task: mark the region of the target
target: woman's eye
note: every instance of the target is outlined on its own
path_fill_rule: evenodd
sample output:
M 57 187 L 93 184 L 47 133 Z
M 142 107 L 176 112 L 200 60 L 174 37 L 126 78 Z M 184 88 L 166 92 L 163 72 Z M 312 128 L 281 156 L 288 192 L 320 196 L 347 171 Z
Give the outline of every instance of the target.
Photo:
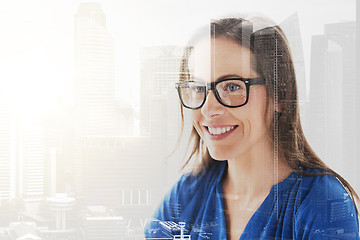
M 194 91 L 197 93 L 203 93 L 205 89 L 205 87 L 203 86 L 196 86 L 193 88 L 193 92 Z
M 227 91 L 231 92 L 236 91 L 242 88 L 241 87 L 241 86 L 237 84 L 231 83 L 230 83 L 226 85 L 224 89 L 226 91 Z

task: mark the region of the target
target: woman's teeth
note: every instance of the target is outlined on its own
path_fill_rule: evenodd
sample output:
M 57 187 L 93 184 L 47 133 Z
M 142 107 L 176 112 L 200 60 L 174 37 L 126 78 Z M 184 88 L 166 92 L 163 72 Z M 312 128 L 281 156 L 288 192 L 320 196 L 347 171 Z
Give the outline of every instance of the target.
M 211 135 L 219 135 L 225 133 L 234 129 L 236 127 L 234 126 L 230 127 L 216 128 L 208 127 L 208 129 Z

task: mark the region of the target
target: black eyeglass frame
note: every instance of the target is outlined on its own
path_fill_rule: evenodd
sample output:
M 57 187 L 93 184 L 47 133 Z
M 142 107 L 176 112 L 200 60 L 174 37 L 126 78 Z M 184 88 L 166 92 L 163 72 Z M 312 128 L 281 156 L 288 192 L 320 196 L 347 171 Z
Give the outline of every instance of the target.
M 201 108 L 204 104 L 206 100 L 209 90 L 212 90 L 218 102 L 224 106 L 231 108 L 235 108 L 243 106 L 247 104 L 249 97 L 249 90 L 251 85 L 265 85 L 266 83 L 265 79 L 261 77 L 257 77 L 259 78 L 228 78 L 219 80 L 215 82 L 211 82 L 207 83 L 199 81 L 184 81 L 175 83 L 175 88 L 177 89 L 179 97 L 183 106 L 186 108 L 191 109 L 197 109 Z M 240 105 L 232 106 L 226 104 L 222 102 L 218 92 L 217 92 L 216 88 L 217 84 L 218 84 L 225 81 L 229 81 L 230 80 L 239 80 L 245 83 L 246 89 L 246 99 L 244 103 Z M 193 108 L 185 105 L 180 92 L 180 85 L 184 83 L 188 83 L 190 82 L 195 82 L 202 83 L 206 87 L 206 91 L 203 102 L 201 103 L 199 107 Z

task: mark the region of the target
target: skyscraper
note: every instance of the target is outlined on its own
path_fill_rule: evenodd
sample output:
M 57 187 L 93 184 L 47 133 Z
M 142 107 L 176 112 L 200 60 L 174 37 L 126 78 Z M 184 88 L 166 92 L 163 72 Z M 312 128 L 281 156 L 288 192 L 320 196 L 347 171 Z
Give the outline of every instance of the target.
M 40 199 L 44 196 L 45 190 L 45 163 L 44 132 L 42 126 L 32 126 L 34 125 L 27 126 L 26 123 L 23 127 L 22 136 L 22 144 L 21 148 L 22 156 L 20 159 L 20 164 L 21 172 L 20 176 L 21 192 L 23 197 L 27 199 Z
M 356 116 L 358 110 L 356 106 L 356 76 L 355 61 L 356 57 L 355 52 L 355 22 L 340 22 L 342 23 L 325 24 L 323 35 L 313 36 L 312 41 L 310 83 L 310 92 L 309 119 L 313 128 L 309 135 L 312 143 L 315 149 L 323 160 L 336 170 L 349 178 L 350 182 L 355 182 L 354 176 L 356 176 L 356 153 L 357 149 L 356 144 L 356 135 L 353 130 L 357 129 Z
M 300 105 L 302 105 L 307 101 L 309 97 L 306 90 L 307 88 L 305 73 L 304 55 L 303 51 L 303 47 L 301 39 L 301 34 L 298 15 L 299 14 L 295 13 L 286 19 L 280 24 L 281 27 L 284 31 L 289 42 L 294 63 L 296 71 L 296 76 L 297 80 Z
M 16 152 L 15 145 L 16 147 L 15 131 L 15 127 L 14 125 L 16 122 L 14 118 L 15 117 L 11 110 L 10 106 L 0 96 L 0 160 L 0 199 L 10 199 L 15 197 L 16 193 L 15 177 L 16 175 Z
M 112 139 L 122 136 L 131 136 L 133 132 L 133 111 L 130 106 L 117 101 L 115 97 L 115 46 L 113 38 L 106 29 L 106 17 L 99 3 L 86 2 L 88 3 L 81 3 L 75 17 L 75 68 L 76 74 L 74 91 L 75 97 L 75 117 L 74 166 L 75 172 L 73 173 L 75 186 L 76 198 L 82 198 L 86 202 L 91 204 L 97 201 L 103 201 L 109 204 L 116 201 L 117 173 L 113 171 L 122 163 L 116 160 L 120 156 L 109 148 L 101 148 L 101 151 L 98 150 L 99 145 L 89 145 L 89 143 L 108 144 Z M 103 194 L 96 194 L 96 191 L 101 191 Z
M 161 132 L 169 131 L 172 136 L 177 127 L 167 125 L 169 123 L 173 124 L 177 122 L 176 117 L 178 112 L 176 109 L 178 101 L 176 97 L 176 92 L 174 84 L 179 78 L 180 61 L 184 53 L 184 48 L 176 46 L 160 46 L 156 47 L 147 47 L 141 49 L 141 74 L 140 105 L 141 114 L 140 127 L 141 135 L 155 136 Z M 157 108 L 162 108 L 161 115 L 156 114 Z M 156 124 L 161 124 L 161 127 L 157 130 Z M 163 121 L 164 124 L 159 123 Z M 167 106 L 173 106 L 170 108 Z
M 113 39 L 106 29 L 106 18 L 99 3 L 81 3 L 75 17 L 75 69 L 76 73 L 75 84 L 75 102 L 77 115 L 76 122 L 77 120 L 76 128 L 79 135 L 88 135 L 113 136 L 122 135 L 119 131 L 119 125 L 120 109 L 115 100 L 115 48 Z
M 341 23 L 329 24 L 325 25 L 324 32 L 328 39 L 341 47 L 342 51 L 342 69 L 341 76 L 342 80 L 342 85 L 340 88 L 339 83 L 334 84 L 335 89 L 333 89 L 333 92 L 342 91 L 342 109 L 338 109 L 343 120 L 342 135 L 343 159 L 349 159 L 349 161 L 344 161 L 343 166 L 346 172 L 353 173 L 348 175 L 356 176 L 357 174 L 354 164 L 356 164 L 356 136 L 353 131 L 357 128 L 358 123 L 356 119 L 357 112 L 358 110 L 356 102 L 358 92 L 356 90 L 356 70 L 355 66 L 356 60 L 356 41 L 355 43 L 356 35 L 356 22 L 343 22 Z M 331 81 L 331 76 L 326 80 L 327 81 Z

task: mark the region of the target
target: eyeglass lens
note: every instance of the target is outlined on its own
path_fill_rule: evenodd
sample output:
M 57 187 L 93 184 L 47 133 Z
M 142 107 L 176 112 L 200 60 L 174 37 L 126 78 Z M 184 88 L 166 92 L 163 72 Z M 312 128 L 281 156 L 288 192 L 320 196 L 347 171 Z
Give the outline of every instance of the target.
M 246 86 L 244 82 L 240 80 L 226 80 L 216 84 L 216 93 L 218 97 L 222 104 L 229 106 L 238 106 L 242 105 L 246 102 L 247 94 Z M 187 82 L 179 85 L 179 93 L 183 103 L 186 107 L 193 108 L 197 108 L 202 105 L 206 98 L 207 92 L 206 85 L 202 83 L 196 82 Z

